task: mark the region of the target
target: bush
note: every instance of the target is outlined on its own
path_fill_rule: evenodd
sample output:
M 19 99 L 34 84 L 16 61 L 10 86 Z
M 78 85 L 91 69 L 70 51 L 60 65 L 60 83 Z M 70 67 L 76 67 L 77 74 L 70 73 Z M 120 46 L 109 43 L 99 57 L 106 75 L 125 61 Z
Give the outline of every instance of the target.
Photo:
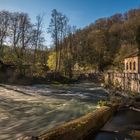
M 98 102 L 98 106 L 102 107 L 103 106 L 107 106 L 108 104 L 108 102 L 106 101 L 101 100 Z

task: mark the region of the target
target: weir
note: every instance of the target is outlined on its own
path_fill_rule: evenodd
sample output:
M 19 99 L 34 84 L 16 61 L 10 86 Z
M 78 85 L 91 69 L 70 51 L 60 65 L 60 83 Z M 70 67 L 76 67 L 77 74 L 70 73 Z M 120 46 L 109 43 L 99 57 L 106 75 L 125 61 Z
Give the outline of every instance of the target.
M 35 137 L 23 137 L 17 140 L 83 140 L 91 133 L 93 134 L 100 130 L 103 125 L 108 121 L 111 116 L 113 116 L 114 112 L 117 110 L 118 106 L 119 105 L 114 105 L 112 106 L 105 106 L 98 109 L 94 112 L 88 114 L 82 117 L 71 121 L 60 126 L 56 128 L 46 132 L 47 133 L 40 134 L 39 136 Z

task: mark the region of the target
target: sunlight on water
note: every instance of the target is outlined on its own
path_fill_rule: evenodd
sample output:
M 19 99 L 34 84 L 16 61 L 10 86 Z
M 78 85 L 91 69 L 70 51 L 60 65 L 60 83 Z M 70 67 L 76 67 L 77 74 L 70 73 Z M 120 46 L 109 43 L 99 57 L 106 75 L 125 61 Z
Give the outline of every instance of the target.
M 56 126 L 62 123 L 79 117 L 87 113 L 95 110 L 97 106 L 97 102 L 101 99 L 107 99 L 107 95 L 103 89 L 96 87 L 92 84 L 87 83 L 85 84 L 80 84 L 68 86 L 43 85 L 25 86 L 8 86 L 6 87 L 14 89 L 14 90 L 9 90 L 2 87 L 0 87 L 0 140 L 14 140 L 19 137 L 23 135 L 36 135 L 40 133 Z M 22 93 L 14 91 L 15 90 L 21 91 Z

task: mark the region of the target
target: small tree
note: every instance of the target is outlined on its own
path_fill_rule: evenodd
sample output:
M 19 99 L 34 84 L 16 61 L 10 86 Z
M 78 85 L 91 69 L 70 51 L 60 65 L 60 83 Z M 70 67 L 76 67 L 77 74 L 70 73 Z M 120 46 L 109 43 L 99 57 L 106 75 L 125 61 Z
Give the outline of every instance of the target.
M 8 30 L 9 26 L 10 22 L 9 24 L 10 20 L 10 16 L 11 16 L 9 12 L 7 11 L 0 11 L 0 58 L 3 58 L 4 42 L 5 42 L 8 35 Z

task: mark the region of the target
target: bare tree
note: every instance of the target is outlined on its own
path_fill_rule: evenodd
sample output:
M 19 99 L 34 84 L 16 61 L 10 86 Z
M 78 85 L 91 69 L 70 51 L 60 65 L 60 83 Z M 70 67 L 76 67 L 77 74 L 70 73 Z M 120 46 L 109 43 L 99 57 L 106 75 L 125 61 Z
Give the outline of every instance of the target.
M 59 12 L 55 9 L 52 12 L 52 16 L 51 21 L 49 27 L 49 29 L 48 29 L 51 34 L 54 41 L 56 56 L 56 66 L 55 71 L 60 71 L 61 67 L 62 51 L 63 40 L 64 40 L 66 33 L 66 29 L 68 21 L 68 18 L 66 16 Z
M 3 56 L 3 49 L 4 45 L 3 47 L 4 42 L 4 40 L 5 42 L 8 35 L 8 31 L 10 18 L 10 13 L 7 11 L 1 11 L 0 14 L 0 58 L 4 57 Z
M 59 30 L 60 28 L 59 33 L 59 52 L 58 65 L 58 69 L 60 72 L 62 63 L 61 60 L 62 62 L 62 54 L 63 56 L 62 51 L 63 47 L 64 43 L 63 44 L 64 40 L 64 37 L 65 39 L 67 32 L 66 34 L 67 30 L 66 31 L 68 24 L 69 19 L 68 21 L 68 18 L 64 15 L 60 14 L 59 21 L 60 24 L 59 27 L 60 25 Z
M 17 61 L 20 71 L 20 73 L 22 73 L 22 69 L 24 61 L 24 57 L 26 50 L 26 49 L 30 43 L 32 31 L 32 23 L 31 25 L 30 20 L 27 14 L 23 13 L 13 13 L 12 17 L 11 18 L 11 22 L 10 26 L 11 25 L 10 29 L 13 47 L 15 52 L 15 54 L 17 57 Z
M 38 50 L 43 49 L 40 47 L 44 45 L 41 44 L 44 42 L 44 37 L 42 36 L 43 32 L 42 29 L 43 19 L 44 15 L 39 15 L 36 17 L 36 21 L 34 31 L 33 40 L 34 44 L 33 42 L 34 46 L 33 44 L 34 48 L 34 65 L 36 63 L 37 53 Z
M 59 23 L 60 13 L 55 9 L 53 10 L 52 11 L 51 17 L 52 16 L 50 24 L 48 30 L 49 33 L 51 33 L 51 35 L 54 41 L 55 47 L 56 57 L 56 61 L 55 72 L 57 72 L 58 68 L 58 51 L 59 37 L 59 33 L 60 27 L 59 29 L 60 21 Z

